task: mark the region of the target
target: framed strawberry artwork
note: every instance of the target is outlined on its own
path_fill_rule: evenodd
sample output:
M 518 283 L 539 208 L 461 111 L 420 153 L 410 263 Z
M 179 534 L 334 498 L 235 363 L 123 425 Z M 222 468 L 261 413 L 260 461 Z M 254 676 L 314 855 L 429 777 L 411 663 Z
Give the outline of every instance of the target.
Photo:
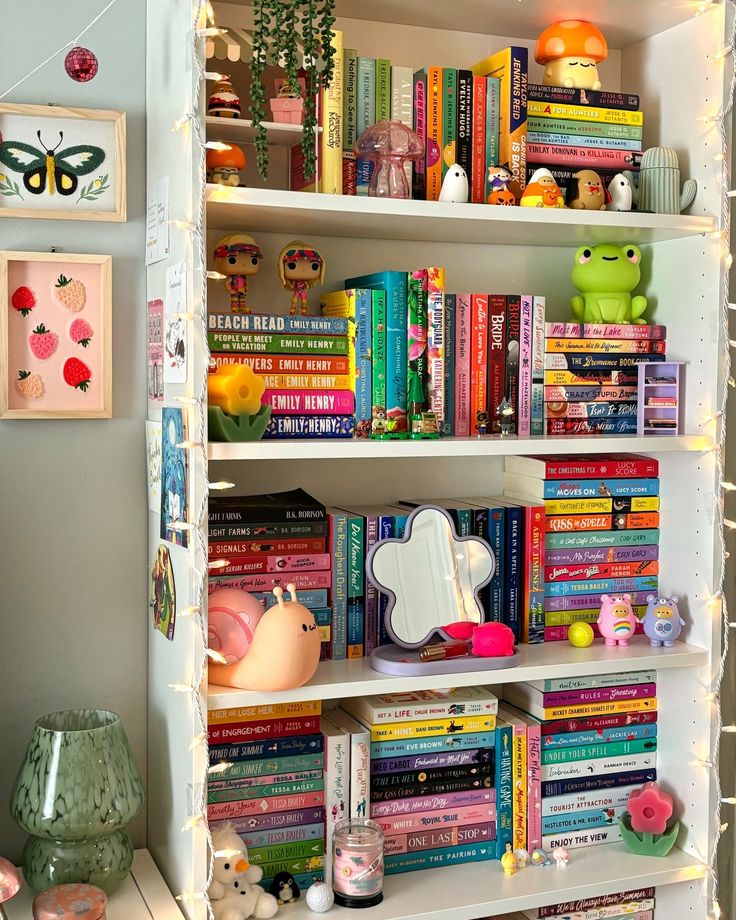
M 111 318 L 111 256 L 0 251 L 0 418 L 110 418 L 112 414 Z

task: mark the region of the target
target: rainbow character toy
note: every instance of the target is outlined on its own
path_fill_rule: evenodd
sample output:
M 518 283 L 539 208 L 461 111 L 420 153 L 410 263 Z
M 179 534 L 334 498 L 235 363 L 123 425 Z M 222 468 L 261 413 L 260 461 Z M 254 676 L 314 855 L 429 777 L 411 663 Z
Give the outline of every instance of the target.
M 608 646 L 627 646 L 635 631 L 637 620 L 631 605 L 631 596 L 627 594 L 614 596 L 603 594 L 600 611 L 597 621 L 598 630 Z

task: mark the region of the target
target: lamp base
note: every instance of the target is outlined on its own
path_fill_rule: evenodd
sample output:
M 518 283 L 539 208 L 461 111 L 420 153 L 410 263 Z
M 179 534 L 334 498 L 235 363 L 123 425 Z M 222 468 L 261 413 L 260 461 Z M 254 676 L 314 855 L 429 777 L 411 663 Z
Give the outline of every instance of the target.
M 133 859 L 133 848 L 126 829 L 120 829 L 108 835 L 77 841 L 63 841 L 30 836 L 25 845 L 22 862 L 24 876 L 27 883 L 34 891 L 39 892 L 60 884 L 73 883 L 91 883 L 111 895 L 129 874 Z

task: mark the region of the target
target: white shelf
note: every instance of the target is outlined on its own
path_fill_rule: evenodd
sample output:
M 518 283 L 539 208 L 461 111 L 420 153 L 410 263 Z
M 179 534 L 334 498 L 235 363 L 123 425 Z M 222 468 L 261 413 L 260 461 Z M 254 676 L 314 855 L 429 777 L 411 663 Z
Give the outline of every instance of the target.
M 527 438 L 493 436 L 472 438 L 446 438 L 434 441 L 377 441 L 368 439 L 278 440 L 239 443 L 211 442 L 208 446 L 208 458 L 214 461 L 237 460 L 304 460 L 438 458 L 531 455 L 569 455 L 606 453 L 675 452 L 705 452 L 713 447 L 712 441 L 708 437 L 693 435 L 673 436 L 653 447 L 650 438 L 631 435 L 560 438 L 533 437 Z
M 247 119 L 233 119 L 214 116 L 206 116 L 207 140 L 217 140 L 251 144 L 255 141 L 256 131 L 251 120 Z M 265 128 L 269 145 L 276 146 L 290 147 L 301 142 L 302 126 L 268 121 L 261 122 Z M 321 127 L 317 127 L 317 132 L 321 134 Z
M 182 915 L 158 870 L 148 850 L 136 850 L 134 857 L 132 872 L 115 894 L 111 896 L 107 913 L 107 920 L 182 920 Z M 30 920 L 34 894 L 28 887 L 24 887 L 16 897 L 4 905 L 9 920 Z
M 207 223 L 209 228 L 283 233 L 286 226 L 301 234 L 346 237 L 508 245 L 562 246 L 601 242 L 648 243 L 706 234 L 714 229 L 713 219 L 699 216 L 498 207 L 483 205 L 318 194 L 254 188 L 233 188 L 210 184 L 207 188 Z
M 367 659 L 321 662 L 312 680 L 304 686 L 292 690 L 269 693 L 242 690 L 210 684 L 208 690 L 208 710 L 306 700 L 324 700 L 416 690 L 435 689 L 442 682 L 455 687 L 498 684 L 550 678 L 605 674 L 625 669 L 637 670 L 697 667 L 707 664 L 709 654 L 703 649 L 680 642 L 671 648 L 652 648 L 644 637 L 637 637 L 625 652 L 606 646 L 600 641 L 585 649 L 576 649 L 564 641 L 519 646 L 521 662 L 516 668 L 499 671 L 470 671 L 444 676 L 435 675 L 400 677 L 379 673 L 371 668 Z
M 509 877 L 505 875 L 498 861 L 471 863 L 390 876 L 384 880 L 384 902 L 368 911 L 369 920 L 471 920 L 475 918 L 534 908 L 559 902 L 584 899 L 601 895 L 652 886 L 661 886 L 703 878 L 707 867 L 679 849 L 675 849 L 665 858 L 636 856 L 626 851 L 622 843 L 571 850 L 570 863 L 566 869 L 528 867 Z M 289 920 L 312 920 L 313 916 L 302 899 L 289 908 Z M 355 910 L 335 907 L 329 913 L 330 920 L 354 920 Z

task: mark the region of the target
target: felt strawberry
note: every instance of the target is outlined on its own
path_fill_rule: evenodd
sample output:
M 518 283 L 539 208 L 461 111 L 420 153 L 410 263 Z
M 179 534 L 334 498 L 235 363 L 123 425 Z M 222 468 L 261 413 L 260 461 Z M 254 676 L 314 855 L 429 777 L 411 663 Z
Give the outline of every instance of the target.
M 40 398 L 43 394 L 44 390 L 42 378 L 37 374 L 23 370 L 20 371 L 16 382 L 16 386 L 19 392 L 27 398 L 36 399 Z
M 18 311 L 23 316 L 27 316 L 36 305 L 36 300 L 34 295 L 30 288 L 26 286 L 21 286 L 16 289 L 11 298 L 11 303 L 14 309 Z
M 70 328 L 69 333 L 72 340 L 75 344 L 80 344 L 85 348 L 89 345 L 94 333 L 90 325 L 84 320 L 80 318 L 73 321 Z
M 58 300 L 68 309 L 72 312 L 79 312 L 84 308 L 86 301 L 86 289 L 84 285 L 81 281 L 70 279 L 61 274 L 57 280 L 55 287 L 55 294 Z
M 29 336 L 29 345 L 32 352 L 35 357 L 41 360 L 45 360 L 51 357 L 56 350 L 58 343 L 58 336 L 54 333 L 46 329 L 44 325 L 40 323 Z
M 80 389 L 85 393 L 91 381 L 91 372 L 85 363 L 76 358 L 69 358 L 65 363 L 63 369 L 63 376 L 64 380 L 69 386 Z

